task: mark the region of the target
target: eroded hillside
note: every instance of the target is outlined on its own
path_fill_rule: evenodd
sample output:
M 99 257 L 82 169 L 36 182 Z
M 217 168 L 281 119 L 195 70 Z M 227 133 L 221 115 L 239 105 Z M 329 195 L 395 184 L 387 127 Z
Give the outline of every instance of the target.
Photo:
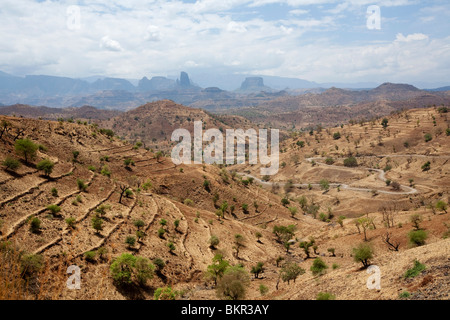
M 170 287 L 178 292 L 177 299 L 217 299 L 215 279 L 220 283 L 223 276 L 207 277 L 207 270 L 219 252 L 229 265 L 240 265 L 250 276 L 244 287 L 246 299 L 315 299 L 320 292 L 327 292 L 339 299 L 398 299 L 401 292 L 408 291 L 411 299 L 449 299 L 449 238 L 449 218 L 447 207 L 449 191 L 449 138 L 447 112 L 432 108 L 407 111 L 388 117 L 384 129 L 380 120 L 309 132 L 295 132 L 282 146 L 280 173 L 272 177 L 259 177 L 259 165 L 225 167 L 205 165 L 175 166 L 170 159 L 137 145 L 124 143 L 110 133 L 93 125 L 2 117 L 8 126 L 1 138 L 1 161 L 12 158 L 20 161 L 21 167 L 14 169 L 3 166 L 0 176 L 2 239 L 11 242 L 15 248 L 43 259 L 45 267 L 39 268 L 38 277 L 31 277 L 29 290 L 5 290 L 6 279 L 20 269 L 20 263 L 4 269 L 0 280 L 2 297 L 70 299 L 152 299 L 157 288 Z M 111 264 L 124 253 L 146 258 L 160 268 L 146 284 L 119 285 L 112 277 Z M 361 243 L 369 244 L 373 251 L 370 263 L 379 266 L 381 273 L 381 290 L 369 290 L 365 284 L 369 275 L 359 262 L 354 261 L 354 248 Z M 36 157 L 27 163 L 14 147 L 20 139 L 29 139 L 38 146 Z M 80 266 L 82 278 L 81 291 L 66 288 L 66 268 L 71 265 Z M 414 229 L 424 231 L 427 238 L 419 245 L 410 244 L 409 233 Z M 416 259 L 427 267 L 413 278 L 404 278 L 405 272 L 413 266 Z M 37 170 L 36 165 L 47 157 L 55 165 L 49 175 Z M 309 268 L 321 258 L 327 267 L 317 274 Z M 346 166 L 343 161 L 354 156 L 357 166 Z M 386 234 L 398 251 L 391 251 L 386 241 Z M 40 228 L 32 230 L 34 218 L 40 220 Z M 263 272 L 255 274 L 258 262 L 263 263 Z M 410 218 L 418 214 L 415 228 Z M 98 219 L 101 227 L 93 227 Z

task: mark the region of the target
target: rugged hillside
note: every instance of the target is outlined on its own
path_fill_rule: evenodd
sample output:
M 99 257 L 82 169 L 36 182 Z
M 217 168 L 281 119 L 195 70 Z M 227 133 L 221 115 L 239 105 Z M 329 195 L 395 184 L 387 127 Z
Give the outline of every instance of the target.
M 364 119 L 368 120 L 374 117 L 379 117 L 397 111 L 405 109 L 425 107 L 436 105 L 450 105 L 450 100 L 446 92 L 431 92 L 420 90 L 410 85 L 392 84 L 388 83 L 371 90 L 355 91 L 333 88 L 318 94 L 310 93 L 298 96 L 281 97 L 253 107 L 227 110 L 225 113 L 240 115 L 256 123 L 268 125 L 283 129 L 313 127 L 319 124 L 323 126 L 332 126 L 347 122 L 351 119 L 357 120 Z
M 98 121 L 100 126 L 110 128 L 118 135 L 123 138 L 133 142 L 142 141 L 147 148 L 163 150 L 169 152 L 175 143 L 171 141 L 171 136 L 173 131 L 179 128 L 188 129 L 193 136 L 194 121 L 202 121 L 203 125 L 203 130 L 214 128 L 222 130 L 233 127 L 246 129 L 252 125 L 249 120 L 243 118 L 238 116 L 215 116 L 203 110 L 191 108 L 181 105 L 169 100 L 163 100 L 155 102 L 149 103 L 124 113 L 107 121 Z
M 175 166 L 169 158 L 161 157 L 136 145 L 124 143 L 95 125 L 6 117 L 0 117 L 7 128 L 0 140 L 0 162 L 9 157 L 21 160 L 21 168 L 0 171 L 0 213 L 2 238 L 32 256 L 23 255 L 16 263 L 4 242 L 0 248 L 3 268 L 0 272 L 0 298 L 60 299 L 152 299 L 157 288 L 170 287 L 178 292 L 177 299 L 217 299 L 214 280 L 204 276 L 214 257 L 219 251 L 230 265 L 240 265 L 253 279 L 242 282 L 246 299 L 316 299 L 318 292 L 329 292 L 339 299 L 398 299 L 401 292 L 408 291 L 411 299 L 449 299 L 449 239 L 445 240 L 450 222 L 446 207 L 437 203 L 449 203 L 449 121 L 444 111 L 431 108 L 403 112 L 389 117 L 386 128 L 381 127 L 381 120 L 304 133 L 296 132 L 282 146 L 280 172 L 274 177 L 258 177 L 259 165 L 226 167 L 203 165 Z M 111 264 L 124 253 L 146 258 L 162 267 L 146 284 L 119 285 L 112 277 Z M 370 244 L 374 251 L 370 263 L 379 266 L 381 273 L 381 290 L 370 290 L 365 286 L 369 275 L 354 258 L 353 248 L 362 242 Z M 40 146 L 34 160 L 26 163 L 23 156 L 15 151 L 16 139 L 29 138 Z M 408 242 L 408 234 L 413 228 L 411 217 L 419 213 L 419 228 L 427 233 L 425 244 L 413 248 Z M 173 107 L 185 124 L 193 111 L 165 102 L 142 107 L 150 114 L 154 110 L 170 112 Z M 71 265 L 80 266 L 82 278 L 81 290 L 68 290 L 66 268 Z M 56 164 L 48 177 L 36 169 L 36 164 L 46 158 Z M 296 265 L 306 272 L 285 283 L 283 270 Z M 412 278 L 404 278 L 405 271 L 413 267 L 415 258 L 427 267 Z M 313 274 L 309 267 L 320 257 L 328 267 L 320 274 Z M 388 233 L 399 251 L 391 252 L 381 238 Z M 341 164 L 350 153 L 356 157 L 358 167 L 346 167 Z M 309 250 L 309 259 L 299 243 L 315 239 Z M 258 262 L 263 263 L 264 272 L 256 278 L 250 272 L 255 270 Z M 39 218 L 40 230 L 31 231 L 34 218 Z M 28 273 L 20 275 L 20 265 L 29 266 Z M 93 228 L 93 221 L 103 221 L 98 231 Z M 23 290 L 22 276 L 28 281 L 28 290 Z M 214 235 L 220 240 L 213 247 L 210 242 Z M 139 242 L 125 241 L 138 234 Z M 425 143 L 425 133 L 430 133 L 433 139 Z M 60 209 L 53 212 L 47 207 L 56 204 Z M 223 279 L 219 273 L 217 280 L 220 288 Z M 261 284 L 268 289 L 262 297 Z M 430 168 L 421 169 L 428 160 Z M 389 187 L 383 179 L 391 179 Z M 208 124 L 215 119 L 205 118 Z M 397 181 L 398 189 L 392 188 Z

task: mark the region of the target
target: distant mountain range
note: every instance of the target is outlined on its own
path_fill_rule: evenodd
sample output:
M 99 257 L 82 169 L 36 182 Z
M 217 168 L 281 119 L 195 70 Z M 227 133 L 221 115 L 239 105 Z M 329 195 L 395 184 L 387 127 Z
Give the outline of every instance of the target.
M 0 105 L 26 104 L 31 105 L 43 105 L 54 108 L 69 107 L 79 107 L 87 105 L 105 109 L 130 110 L 146 103 L 165 99 L 169 99 L 181 104 L 212 110 L 224 108 L 247 107 L 255 106 L 267 101 L 280 97 L 301 95 L 311 93 L 321 93 L 327 90 L 331 84 L 320 84 L 300 79 L 269 76 L 263 76 L 196 74 L 194 82 L 186 72 L 181 72 L 178 78 L 174 79 L 168 77 L 156 76 L 149 79 L 145 76 L 140 80 L 131 80 L 97 76 L 81 79 L 43 75 L 28 75 L 24 77 L 16 76 L 0 71 Z M 354 84 L 353 91 L 368 91 L 363 88 L 374 88 L 377 84 L 369 83 Z M 429 89 L 430 93 L 449 90 L 449 86 L 436 89 Z M 348 84 L 342 84 L 342 88 L 348 88 Z M 351 91 L 347 90 L 347 94 L 352 95 Z

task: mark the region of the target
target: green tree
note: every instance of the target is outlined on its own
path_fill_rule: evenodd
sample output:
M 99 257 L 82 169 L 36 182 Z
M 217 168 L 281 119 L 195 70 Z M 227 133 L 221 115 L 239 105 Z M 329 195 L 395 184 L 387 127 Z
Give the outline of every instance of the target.
M 131 254 L 125 253 L 113 261 L 110 267 L 110 271 L 112 276 L 114 280 L 117 284 L 122 285 L 131 284 L 133 280 L 133 269 L 136 262 L 136 257 Z
M 11 171 L 16 171 L 21 166 L 20 162 L 16 159 L 8 156 L 2 163 L 3 166 L 5 166 L 5 169 Z
M 154 274 L 155 266 L 146 258 L 138 256 L 135 261 L 134 266 L 134 271 L 137 282 L 141 285 L 145 285 L 148 280 L 153 278 Z
M 280 276 L 283 282 L 287 282 L 289 286 L 290 281 L 295 281 L 300 275 L 305 273 L 305 270 L 293 262 L 289 262 L 285 264 L 281 268 L 280 272 Z
M 382 125 L 384 129 L 386 129 L 388 125 L 388 121 L 389 122 L 387 118 L 383 118 L 382 123 L 381 121 L 381 125 Z
M 229 262 L 224 259 L 222 254 L 217 254 L 213 257 L 212 261 L 212 265 L 208 265 L 206 272 L 206 276 L 208 279 L 212 279 L 214 282 L 214 286 L 217 286 L 217 281 L 222 277 L 225 272 L 226 269 L 230 266 Z
M 32 160 L 36 157 L 36 153 L 38 149 L 38 145 L 28 139 L 17 139 L 15 143 L 15 150 L 19 155 L 23 156 L 26 163 L 27 163 L 31 160 Z
M 252 267 L 250 272 L 253 274 L 254 274 L 255 278 L 259 278 L 259 274 L 264 272 L 264 263 L 260 262 L 258 262 L 257 265 Z
M 310 253 L 309 249 L 315 244 L 315 239 L 311 237 L 310 237 L 309 241 L 303 241 L 299 243 L 300 249 L 301 247 L 304 251 L 306 255 L 306 259 L 309 259 L 310 257 Z
M 353 257 L 355 262 L 361 262 L 363 265 L 363 267 L 367 268 L 370 264 L 369 260 L 373 258 L 373 250 L 371 246 L 367 243 L 361 243 L 355 248 L 353 248 Z

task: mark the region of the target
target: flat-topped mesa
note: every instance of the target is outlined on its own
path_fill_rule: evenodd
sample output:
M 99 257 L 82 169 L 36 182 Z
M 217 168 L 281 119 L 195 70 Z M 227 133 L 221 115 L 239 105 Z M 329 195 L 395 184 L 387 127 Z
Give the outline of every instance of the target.
M 264 88 L 264 82 L 262 77 L 247 77 L 243 83 L 242 82 L 240 90 L 246 90 L 258 88 Z

